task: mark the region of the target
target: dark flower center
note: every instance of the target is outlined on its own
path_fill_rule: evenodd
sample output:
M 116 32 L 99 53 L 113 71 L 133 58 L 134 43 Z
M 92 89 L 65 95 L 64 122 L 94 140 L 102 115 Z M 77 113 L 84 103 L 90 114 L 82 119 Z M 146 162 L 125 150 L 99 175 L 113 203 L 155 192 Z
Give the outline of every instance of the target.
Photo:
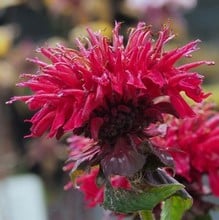
M 106 141 L 106 140 L 111 143 L 113 143 L 115 139 L 119 136 L 122 136 L 128 133 L 135 133 L 142 129 L 144 120 L 143 119 L 143 110 L 140 109 L 135 107 L 121 104 L 122 105 L 115 106 L 111 108 L 109 112 L 108 112 L 103 116 L 104 120 L 104 122 L 100 129 L 99 137 L 102 141 Z

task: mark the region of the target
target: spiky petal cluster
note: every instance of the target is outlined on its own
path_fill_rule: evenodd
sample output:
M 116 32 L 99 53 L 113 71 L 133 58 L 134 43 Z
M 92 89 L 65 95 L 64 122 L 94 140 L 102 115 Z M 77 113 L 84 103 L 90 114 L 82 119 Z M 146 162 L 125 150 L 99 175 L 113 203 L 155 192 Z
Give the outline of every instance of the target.
M 129 103 L 133 108 L 137 108 L 140 104 L 140 102 L 146 105 L 142 116 L 146 116 L 153 111 L 153 113 L 168 111 L 174 113 L 181 117 L 190 116 L 194 113 L 181 96 L 180 92 L 184 91 L 186 95 L 198 102 L 202 101 L 206 97 L 203 93 L 200 87 L 202 80 L 202 76 L 194 72 L 190 72 L 191 67 L 192 68 L 208 62 L 202 61 L 188 64 L 176 67 L 176 63 L 181 57 L 189 56 L 191 52 L 197 50 L 198 39 L 182 47 L 169 51 L 164 51 L 164 45 L 174 37 L 168 27 L 164 27 L 160 32 L 155 43 L 150 30 L 144 23 L 139 23 L 129 34 L 128 41 L 126 45 L 123 40 L 123 36 L 119 35 L 120 24 L 117 23 L 113 32 L 112 44 L 108 38 L 103 36 L 99 33 L 94 33 L 88 29 L 89 36 L 86 47 L 77 39 L 78 50 L 71 49 L 60 45 L 54 48 L 41 48 L 37 50 L 49 60 L 48 64 L 38 59 L 31 60 L 39 66 L 39 71 L 35 74 L 23 74 L 24 81 L 17 85 L 21 87 L 27 87 L 34 93 L 30 95 L 20 97 L 14 97 L 12 101 L 20 100 L 28 104 L 29 108 L 37 111 L 30 121 L 32 123 L 31 136 L 41 136 L 45 131 L 49 130 L 49 136 L 52 137 L 67 131 L 72 131 L 83 126 L 90 121 L 91 123 L 91 134 L 98 133 L 98 126 L 95 133 L 91 120 L 97 109 L 105 111 L 109 111 L 109 106 L 117 106 L 122 103 L 126 105 Z M 157 103 L 157 98 L 164 96 L 169 99 L 167 102 Z
M 89 37 L 85 46 L 77 39 L 78 50 L 67 48 L 61 45 L 54 48 L 42 48 L 38 51 L 49 60 L 48 64 L 38 59 L 32 60 L 40 67 L 36 75 L 24 74 L 25 81 L 17 85 L 30 88 L 34 94 L 25 96 L 14 97 L 11 102 L 19 100 L 25 102 L 31 110 L 37 111 L 30 121 L 32 123 L 31 136 L 40 136 L 49 129 L 49 137 L 55 136 L 59 137 L 65 132 L 70 131 L 79 136 L 74 136 L 70 140 L 69 166 L 74 166 L 72 171 L 80 166 L 101 164 L 101 168 L 106 176 L 117 175 L 132 176 L 143 167 L 146 160 L 142 143 L 147 141 L 148 137 L 154 132 L 150 130 L 150 124 L 163 120 L 162 113 L 168 113 L 179 117 L 194 116 L 194 113 L 181 95 L 181 91 L 195 101 L 200 102 L 206 97 L 201 88 L 202 76 L 190 70 L 202 64 L 211 64 L 210 62 L 202 61 L 177 66 L 176 62 L 182 58 L 188 56 L 197 49 L 198 40 L 189 43 L 182 47 L 168 51 L 164 49 L 165 44 L 174 37 L 168 26 L 163 27 L 155 40 L 152 34 L 150 28 L 143 23 L 139 23 L 136 28 L 131 29 L 128 37 L 127 44 L 124 43 L 123 36 L 119 34 L 120 24 L 116 23 L 113 33 L 112 42 L 106 37 L 88 30 Z
M 169 125 L 166 136 L 162 139 L 156 137 L 156 142 L 164 146 L 168 147 L 170 152 L 174 159 L 176 166 L 176 172 L 179 176 L 183 177 L 193 185 L 194 189 L 198 190 L 198 194 L 200 193 L 204 193 L 205 189 L 202 180 L 203 175 L 207 175 L 209 179 L 210 186 L 213 193 L 217 196 L 219 196 L 219 190 L 218 186 L 219 178 L 219 113 L 213 110 L 213 106 L 208 104 L 199 106 L 195 110 L 197 116 L 189 120 L 172 119 L 169 121 Z

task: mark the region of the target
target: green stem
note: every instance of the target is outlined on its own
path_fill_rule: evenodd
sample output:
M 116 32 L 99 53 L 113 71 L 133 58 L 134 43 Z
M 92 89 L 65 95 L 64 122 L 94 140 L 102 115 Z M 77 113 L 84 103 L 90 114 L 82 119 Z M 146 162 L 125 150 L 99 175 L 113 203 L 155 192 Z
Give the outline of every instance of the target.
M 152 210 L 141 210 L 143 211 L 139 211 L 139 215 L 141 220 L 155 220 L 154 216 L 152 212 Z

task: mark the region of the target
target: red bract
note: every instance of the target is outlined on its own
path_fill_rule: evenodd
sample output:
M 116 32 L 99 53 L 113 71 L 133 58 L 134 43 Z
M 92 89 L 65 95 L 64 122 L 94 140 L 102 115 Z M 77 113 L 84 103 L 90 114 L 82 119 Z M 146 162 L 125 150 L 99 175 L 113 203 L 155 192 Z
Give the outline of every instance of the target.
M 136 28 L 131 30 L 126 45 L 123 40 L 123 36 L 119 34 L 120 24 L 116 23 L 113 33 L 112 42 L 106 37 L 88 30 L 89 37 L 85 46 L 77 39 L 78 50 L 67 48 L 61 45 L 54 48 L 40 48 L 39 52 L 49 59 L 49 63 L 42 62 L 38 59 L 31 60 L 39 66 L 39 71 L 34 75 L 24 74 L 23 77 L 27 80 L 17 85 L 23 87 L 28 87 L 33 91 L 33 95 L 14 97 L 11 102 L 19 100 L 27 103 L 30 109 L 37 111 L 30 121 L 32 125 L 30 136 L 40 136 L 49 129 L 49 137 L 55 136 L 59 137 L 65 132 L 70 131 L 79 136 L 75 136 L 70 139 L 70 145 L 69 166 L 73 166 L 72 173 L 79 166 L 87 163 L 91 166 L 101 164 L 101 168 L 106 176 L 115 175 L 131 176 L 141 169 L 145 163 L 145 157 L 142 145 L 152 133 L 156 133 L 150 123 L 155 123 L 163 120 L 162 113 L 168 113 L 179 117 L 194 116 L 194 113 L 181 95 L 181 91 L 195 101 L 200 103 L 207 95 L 201 90 L 202 76 L 189 70 L 202 64 L 212 64 L 212 62 L 200 61 L 179 66 L 175 64 L 180 58 L 190 56 L 191 52 L 197 50 L 198 40 L 189 43 L 183 47 L 168 51 L 164 49 L 165 44 L 174 37 L 168 26 L 163 27 L 155 40 L 153 37 L 150 28 L 143 23 L 139 23 Z
M 212 190 L 213 194 L 219 196 L 219 190 L 218 186 L 219 178 L 219 113 L 213 110 L 212 106 L 205 105 L 195 109 L 197 116 L 191 119 L 187 120 L 173 119 L 169 121 L 169 126 L 166 135 L 164 139 L 156 138 L 156 142 L 160 145 L 166 146 L 169 150 L 174 159 L 176 167 L 176 173 L 180 176 L 184 177 L 188 181 L 194 185 L 197 189 L 202 190 L 198 193 L 204 193 L 204 186 L 202 183 L 202 178 L 204 174 L 208 175 L 209 179 L 210 186 Z

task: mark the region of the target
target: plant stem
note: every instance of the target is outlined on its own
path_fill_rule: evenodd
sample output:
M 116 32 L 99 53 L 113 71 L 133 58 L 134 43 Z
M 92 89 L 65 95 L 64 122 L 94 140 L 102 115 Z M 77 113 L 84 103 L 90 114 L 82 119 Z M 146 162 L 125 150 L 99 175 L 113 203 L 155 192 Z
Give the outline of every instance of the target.
M 139 215 L 141 220 L 155 220 L 154 217 L 154 216 L 151 210 L 141 210 L 143 211 L 139 211 Z

